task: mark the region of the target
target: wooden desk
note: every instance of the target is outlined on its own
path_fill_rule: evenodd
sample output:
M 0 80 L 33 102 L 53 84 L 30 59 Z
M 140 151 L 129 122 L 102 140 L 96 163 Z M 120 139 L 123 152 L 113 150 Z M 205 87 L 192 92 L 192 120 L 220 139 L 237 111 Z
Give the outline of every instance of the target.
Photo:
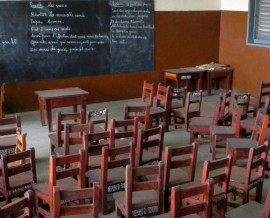
M 69 88 L 50 90 L 38 91 L 34 91 L 36 92 L 34 93 L 38 95 L 38 99 L 40 112 L 41 123 L 43 127 L 45 124 L 44 114 L 44 110 L 46 110 L 47 122 L 49 132 L 53 131 L 52 130 L 52 108 L 60 107 L 73 106 L 73 111 L 77 113 L 77 106 L 81 104 L 81 109 L 85 109 L 86 110 L 87 97 L 89 93 L 77 87 L 73 87 L 75 88 Z
M 171 69 L 163 70 L 164 76 L 164 83 L 167 87 L 168 81 L 171 80 L 176 81 L 176 88 L 180 88 L 181 80 L 197 80 L 196 89 L 201 91 L 202 87 L 203 73 L 207 73 L 207 89 L 208 95 L 211 95 L 212 83 L 213 79 L 218 79 L 223 77 L 227 80 L 225 82 L 226 90 L 227 92 L 230 88 L 231 90 L 232 83 L 233 69 L 231 66 L 224 64 L 210 63 L 212 64 L 204 64 L 199 66 L 193 67 L 181 68 L 175 69 Z M 187 90 L 190 91 L 189 82 L 185 85 L 187 86 Z M 216 89 L 218 89 L 219 81 L 217 81 L 216 85 Z
M 188 92 L 190 89 L 189 85 L 190 87 L 189 81 L 192 80 L 196 80 L 196 89 L 201 91 L 202 87 L 203 74 L 205 71 L 205 69 L 201 69 L 196 67 L 189 67 L 187 68 L 169 69 L 164 70 L 162 71 L 164 74 L 164 84 L 165 86 L 169 85 L 168 81 L 171 80 L 176 81 L 176 88 L 178 88 L 180 87 L 181 81 L 187 81 L 187 84 L 186 84 Z

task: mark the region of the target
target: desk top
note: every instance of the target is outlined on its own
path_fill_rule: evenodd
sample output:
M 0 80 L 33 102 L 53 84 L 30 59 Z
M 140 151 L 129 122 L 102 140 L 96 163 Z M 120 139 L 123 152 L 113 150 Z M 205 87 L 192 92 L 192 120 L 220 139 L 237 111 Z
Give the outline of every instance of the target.
M 162 71 L 165 72 L 176 74 L 180 74 L 193 73 L 201 73 L 206 71 L 205 69 L 201 69 L 196 67 L 188 67 L 186 68 L 169 69 L 166 69 Z
M 75 96 L 89 95 L 89 92 L 83 90 L 77 87 L 74 87 L 70 88 L 58 89 L 50 90 L 38 91 L 34 91 L 34 93 L 38 95 L 40 97 L 45 99 L 52 98 L 62 97 Z
M 223 64 L 211 63 L 209 64 L 205 64 L 194 67 L 179 68 L 173 69 L 169 69 L 161 70 L 165 73 L 181 74 L 185 74 L 190 73 L 188 74 L 195 73 L 202 73 L 210 71 L 215 69 L 219 70 L 232 70 L 233 68 L 229 65 Z

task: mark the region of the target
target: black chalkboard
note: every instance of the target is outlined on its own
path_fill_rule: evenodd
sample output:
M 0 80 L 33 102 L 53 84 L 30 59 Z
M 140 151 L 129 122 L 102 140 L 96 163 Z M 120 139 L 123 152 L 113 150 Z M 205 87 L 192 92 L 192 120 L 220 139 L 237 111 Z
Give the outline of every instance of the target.
M 17 82 L 56 79 L 72 77 L 133 72 L 153 71 L 154 67 L 154 0 L 100 0 L 70 1 L 0 1 L 0 82 Z

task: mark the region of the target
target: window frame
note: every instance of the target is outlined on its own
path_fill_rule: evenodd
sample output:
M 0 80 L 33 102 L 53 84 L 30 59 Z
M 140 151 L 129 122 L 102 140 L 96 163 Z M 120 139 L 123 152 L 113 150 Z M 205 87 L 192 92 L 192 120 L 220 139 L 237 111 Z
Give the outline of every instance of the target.
M 249 0 L 248 16 L 247 27 L 247 45 L 255 46 L 266 47 L 270 48 L 270 34 L 269 37 L 266 39 L 264 39 L 256 38 L 257 35 L 256 34 L 257 26 L 259 21 L 255 20 L 258 19 L 257 16 L 259 12 L 259 9 L 257 9 L 258 5 L 259 4 L 261 0 Z M 270 26 L 268 28 L 269 32 L 270 30 Z M 270 19 L 270 15 L 269 18 Z M 270 25 L 270 21 L 269 22 Z

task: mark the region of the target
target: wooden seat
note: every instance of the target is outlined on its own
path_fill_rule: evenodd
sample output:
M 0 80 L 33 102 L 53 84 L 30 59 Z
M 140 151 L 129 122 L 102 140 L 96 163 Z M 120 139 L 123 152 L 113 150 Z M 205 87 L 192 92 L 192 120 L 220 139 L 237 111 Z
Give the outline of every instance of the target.
M 12 202 L 8 204 L 7 204 L 0 208 L 0 217 L 3 218 L 8 218 L 12 216 L 20 214 L 20 218 L 30 218 L 34 217 L 34 210 L 35 202 L 34 204 L 35 199 L 34 194 L 32 190 L 29 190 L 24 193 L 23 197 L 19 198 Z
M 148 129 L 150 126 L 150 106 L 148 105 L 141 105 L 125 104 L 124 106 L 123 119 L 125 120 L 134 119 L 135 116 L 138 120 L 138 122 L 143 124 L 143 126 L 139 125 L 139 128 L 142 129 Z
M 63 145 L 64 131 L 64 124 L 69 123 L 80 123 L 85 124 L 86 122 L 86 111 L 82 109 L 79 113 L 65 113 L 57 112 L 56 115 L 56 131 L 54 132 L 49 134 L 48 136 L 50 140 L 50 144 L 51 154 L 54 154 L 54 149 Z
M 248 159 L 246 167 L 232 166 L 231 175 L 229 184 L 233 198 L 231 199 L 235 200 L 236 194 L 239 194 L 242 190 L 242 203 L 244 204 L 249 201 L 249 194 L 252 189 L 256 188 L 256 192 L 255 200 L 260 203 L 262 199 L 262 193 L 264 177 L 265 167 L 265 162 L 268 149 L 268 142 L 267 144 L 252 148 L 249 149 Z
M 193 117 L 190 122 L 189 124 L 190 132 L 190 143 L 195 142 L 210 142 L 210 139 L 205 137 L 206 136 L 208 137 L 210 134 L 210 126 L 213 125 L 221 125 L 222 121 L 221 122 L 220 117 L 222 98 L 218 98 L 216 102 L 215 108 L 214 111 L 214 116 L 212 117 Z
M 171 88 L 170 86 L 164 87 L 160 82 L 158 85 L 157 91 L 155 104 L 154 106 L 150 108 L 150 127 L 154 127 L 159 125 L 161 120 L 164 121 L 165 130 L 166 132 L 169 131 L 169 122 L 170 114 L 171 92 Z
M 175 147 L 167 146 L 165 147 L 164 160 L 164 165 L 165 169 L 164 176 L 165 204 L 165 211 L 169 210 L 168 209 L 169 203 L 168 205 L 169 195 L 170 191 L 173 186 L 181 185 L 190 182 L 194 181 L 196 165 L 198 146 L 196 143 L 192 143 L 192 145 L 184 146 L 179 146 Z
M 264 104 L 265 98 L 270 96 L 270 82 L 266 82 L 260 81 L 259 87 L 258 94 L 255 98 L 251 98 L 250 104 L 251 110 L 249 110 L 249 113 L 253 113 L 253 116 L 256 117 L 258 111 Z
M 82 218 L 90 217 L 94 218 L 98 218 L 99 210 L 99 192 L 98 187 L 95 183 L 92 188 L 81 188 L 76 190 L 72 190 L 68 189 L 62 190 L 61 187 L 55 186 L 53 188 L 53 218 L 58 218 L 62 217 L 69 218 L 75 218 L 73 217 Z M 64 203 L 61 202 L 71 202 L 72 200 L 72 204 Z
M 137 141 L 135 159 L 135 166 L 139 166 L 147 164 L 157 164 L 160 160 L 161 162 L 163 148 L 164 136 L 164 126 L 162 125 L 157 126 L 159 127 L 155 127 L 145 130 L 139 130 Z M 151 152 L 151 148 L 155 150 Z
M 29 150 L 24 151 L 13 154 L 5 155 L 1 156 L 2 175 L 3 179 L 0 182 L 0 191 L 5 199 L 6 203 L 11 203 L 12 199 L 18 197 L 22 197 L 25 191 L 32 189 L 34 184 L 37 183 L 36 171 L 35 152 L 34 148 L 30 148 Z
M 99 169 L 101 166 L 101 157 L 102 147 L 113 147 L 111 144 L 114 132 L 113 128 L 108 130 L 109 131 L 105 131 L 96 133 L 88 133 L 84 132 L 83 135 L 83 147 L 86 152 L 86 172 L 90 171 L 88 170 Z
M 92 127 L 91 132 L 98 132 L 107 131 L 108 127 L 108 109 L 106 108 L 102 109 L 101 109 L 88 112 L 88 122 L 90 122 Z
M 265 218 L 269 218 L 270 216 L 270 188 L 268 188 L 268 191 L 266 199 L 264 205 L 255 201 L 252 201 L 252 200 L 238 207 L 227 212 L 225 217 L 232 218 L 236 217 L 253 218 L 258 217 Z
M 51 155 L 49 161 L 49 181 L 45 182 L 37 183 L 34 187 L 36 198 L 36 204 L 41 203 L 40 208 L 37 204 L 38 213 L 44 216 L 48 216 L 52 214 L 53 210 L 53 186 L 59 186 L 62 190 L 69 189 L 76 190 L 85 187 L 85 176 L 86 158 L 86 154 L 85 150 L 81 149 L 80 148 L 79 153 L 70 155 L 60 156 Z M 47 204 L 49 207 L 50 212 L 45 209 L 45 205 L 43 208 L 43 204 Z
M 125 190 L 125 167 L 130 164 L 134 166 L 134 161 L 135 145 L 131 143 L 131 145 L 114 148 L 102 147 L 101 165 L 101 169 L 92 170 L 88 171 L 88 180 L 92 187 L 92 183 L 99 183 L 100 198 L 102 209 L 103 214 L 108 214 L 108 207 L 107 203 L 108 199 L 108 194 L 116 192 Z M 117 157 L 121 156 L 121 158 L 114 158 Z
M 3 83 L 1 84 L 0 93 L 0 119 L 5 117 L 4 103 L 5 99 L 5 83 Z
M 214 184 L 212 179 L 206 181 L 206 183 L 196 184 L 184 186 L 176 186 L 172 187 L 171 192 L 171 196 L 170 200 L 171 204 L 170 208 L 170 212 L 155 216 L 152 218 L 170 218 L 174 217 L 197 218 L 212 218 L 212 204 L 213 188 Z M 183 201 L 188 198 L 191 198 L 200 195 L 200 198 L 194 203 L 187 204 L 183 204 Z
M 202 100 L 202 90 L 198 91 L 192 92 L 187 92 L 185 106 L 184 108 L 173 109 L 174 117 L 174 124 L 175 128 L 184 123 L 186 131 L 188 131 L 190 119 L 194 117 L 200 117 L 201 106 Z
M 213 209 L 212 216 L 214 217 L 218 217 L 223 218 L 225 214 L 227 206 L 227 194 L 228 190 L 231 171 L 232 164 L 232 160 L 230 155 L 229 155 L 225 158 L 223 158 L 216 160 L 209 161 L 207 160 L 204 161 L 202 175 L 201 179 L 201 183 L 205 183 L 208 179 L 213 179 L 214 184 L 214 188 L 212 200 Z M 196 197 L 192 197 L 185 200 L 186 202 L 191 203 L 195 203 L 200 198 Z
M 64 127 L 64 139 L 63 146 L 54 149 L 54 153 L 57 155 L 65 155 L 78 153 L 79 149 L 83 148 L 83 132 L 87 132 L 89 133 L 91 128 L 90 125 L 91 124 L 65 124 Z
M 115 201 L 115 216 L 117 217 L 121 215 L 127 218 L 135 217 L 150 216 L 163 213 L 163 194 L 164 166 L 162 162 L 157 165 L 149 165 L 134 167 L 130 165 L 126 166 L 125 179 L 125 191 L 113 193 L 113 197 Z M 149 181 L 145 181 L 140 178 L 146 175 L 152 175 L 156 175 L 154 180 Z
M 114 137 L 115 141 L 114 142 L 114 146 L 117 147 L 125 145 L 127 145 L 131 142 L 135 143 L 135 145 L 136 145 L 138 133 L 138 120 L 135 116 L 133 119 L 125 120 L 121 120 L 111 119 L 111 122 L 110 127 L 115 130 Z
M 232 113 L 232 117 L 231 126 L 225 126 L 211 125 L 210 128 L 210 148 L 212 152 L 212 159 L 216 159 L 217 152 L 218 153 L 226 153 L 226 141 L 224 145 L 222 145 L 220 141 L 224 141 L 228 138 L 239 138 L 240 134 L 239 131 L 240 121 L 242 113 L 242 108 L 236 104 L 234 104 Z M 217 149 L 219 148 L 225 148 L 225 150 L 224 151 L 220 150 Z
M 250 138 L 228 138 L 227 141 L 227 154 L 231 154 L 233 158 L 233 164 L 236 164 L 237 158 L 238 160 L 240 156 L 247 157 L 250 148 L 252 147 L 256 147 L 263 144 L 266 138 L 266 134 L 268 126 L 269 120 L 269 115 L 262 114 L 262 110 L 259 110 L 256 117 L 256 121 L 253 128 L 252 134 Z
M 15 153 L 16 142 L 16 138 L 17 128 L 21 128 L 21 119 L 19 115 L 14 115 L 16 116 L 1 118 L 0 121 L 0 155 L 3 154 L 3 155 Z

